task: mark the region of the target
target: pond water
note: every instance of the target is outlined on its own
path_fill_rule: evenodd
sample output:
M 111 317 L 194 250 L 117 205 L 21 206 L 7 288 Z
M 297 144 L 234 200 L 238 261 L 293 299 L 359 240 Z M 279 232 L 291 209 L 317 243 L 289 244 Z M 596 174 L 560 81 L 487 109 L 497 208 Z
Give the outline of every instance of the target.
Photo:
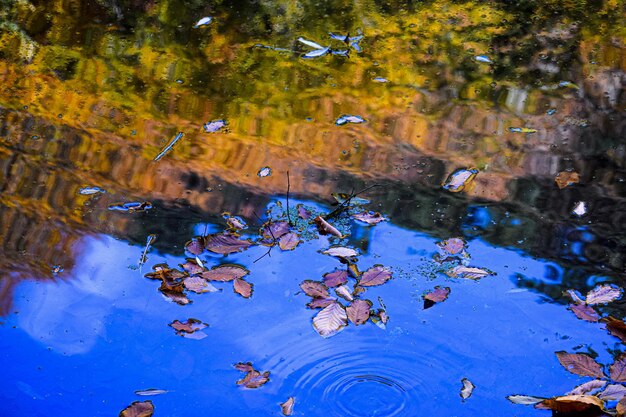
M 295 396 L 294 416 L 548 416 L 553 412 L 513 403 L 507 396 L 559 397 L 593 378 L 594 370 L 566 369 L 560 351 L 604 365 L 597 378 L 617 386 L 626 380 L 616 374 L 626 335 L 606 322 L 610 316 L 625 327 L 626 299 L 620 298 L 626 270 L 626 35 L 624 3 L 607 0 L 492 1 L 236 2 L 108 0 L 8 0 L 0 3 L 0 360 L 3 365 L 0 416 L 115 416 L 135 401 L 151 401 L 155 416 L 281 416 L 280 404 Z M 348 278 L 348 293 L 361 283 L 352 298 L 370 301 L 363 324 L 353 324 L 357 302 L 345 300 L 330 288 L 324 310 L 306 307 L 321 284 L 301 284 L 335 270 L 352 271 L 361 271 Z M 212 292 L 194 293 L 187 278 L 232 263 L 245 282 L 196 279 Z M 256 371 L 269 371 L 269 381 L 254 389 L 236 383 L 247 375 L 233 365 L 250 361 Z M 599 416 L 619 403 L 590 389 L 595 402 L 582 415 Z M 209 326 L 193 333 L 176 332 L 171 323 L 193 318 Z M 356 258 L 336 258 L 322 252 L 335 245 L 356 250 Z M 182 263 L 192 273 L 145 278 L 165 264 L 182 272 Z M 423 297 L 437 287 L 450 289 L 446 299 L 426 305 Z M 290 221 L 294 248 L 284 251 L 278 244 Z M 321 234 L 314 219 L 318 214 L 339 230 Z M 385 219 L 372 226 L 354 216 L 377 212 Z M 616 292 L 592 303 L 593 291 Z M 354 197 L 337 203 L 334 192 Z M 586 320 L 576 317 L 575 308 L 586 311 Z M 574 301 L 568 290 L 575 290 L 583 299 Z M 213 246 L 216 235 L 230 241 Z M 462 392 L 464 379 L 475 388 Z M 318 322 L 325 313 L 336 321 Z

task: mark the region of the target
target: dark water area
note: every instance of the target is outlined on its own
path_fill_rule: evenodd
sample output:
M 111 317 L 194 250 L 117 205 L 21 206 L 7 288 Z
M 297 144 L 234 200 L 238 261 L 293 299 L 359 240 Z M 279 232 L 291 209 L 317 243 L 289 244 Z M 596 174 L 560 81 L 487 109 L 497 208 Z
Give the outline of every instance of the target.
M 572 410 L 562 397 L 580 384 L 597 379 L 619 387 L 626 381 L 617 371 L 626 341 L 626 298 L 620 297 L 626 272 L 626 10 L 623 0 L 465 1 L 180 2 L 172 0 L 7 0 L 0 2 L 0 358 L 1 367 L 0 416 L 115 416 L 135 401 L 152 401 L 155 416 L 282 416 L 280 404 L 295 396 L 294 416 L 537 416 L 562 415 L 506 399 L 513 394 L 556 399 L 552 409 Z M 362 273 L 346 283 L 356 303 L 328 289 L 341 329 L 323 338 L 312 324 L 329 309 L 310 309 L 302 281 L 322 281 L 325 273 L 355 267 Z M 572 415 L 621 415 L 620 396 L 607 397 L 604 387 L 580 391 L 586 406 Z M 257 371 L 270 371 L 269 381 L 254 389 L 236 384 L 246 376 L 232 365 L 250 361 Z M 243 251 L 224 254 L 187 245 L 192 239 L 210 246 L 207 235 L 235 240 Z M 198 275 L 229 263 L 245 269 L 244 281 L 206 280 Z M 340 317 L 360 300 L 372 302 L 364 325 Z M 559 351 L 602 365 L 601 371 L 568 369 Z M 291 221 L 295 249 L 263 229 Z M 170 324 L 192 318 L 209 325 L 181 337 Z M 164 264 L 181 272 L 186 261 L 196 272 L 144 277 Z M 322 253 L 337 244 L 357 251 L 356 258 L 338 258 Z M 425 306 L 424 296 L 438 287 L 450 289 L 446 299 Z M 321 234 L 313 219 L 320 214 L 342 235 Z M 391 279 L 365 287 L 368 271 L 391 272 Z M 385 218 L 372 226 L 354 217 L 372 211 Z M 206 286 L 203 293 L 192 292 L 190 278 Z M 334 192 L 355 197 L 338 206 Z M 475 387 L 470 396 L 461 390 L 465 378 Z M 148 396 L 135 393 L 148 388 L 167 391 Z

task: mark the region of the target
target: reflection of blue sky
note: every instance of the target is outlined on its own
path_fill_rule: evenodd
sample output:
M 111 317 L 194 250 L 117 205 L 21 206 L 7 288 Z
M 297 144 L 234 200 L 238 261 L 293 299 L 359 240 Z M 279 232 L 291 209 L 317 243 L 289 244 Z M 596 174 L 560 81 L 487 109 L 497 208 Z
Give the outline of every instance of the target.
M 360 259 L 361 270 L 379 262 L 394 268 L 397 278 L 382 287 L 369 289 L 365 295 L 376 304 L 378 295 L 386 302 L 391 319 L 386 332 L 370 324 L 358 327 L 350 326 L 334 338 L 321 339 L 309 324 L 314 312 L 305 308 L 306 297 L 296 294 L 303 279 L 317 279 L 338 265 L 338 261 L 317 252 L 328 245 L 325 239 L 311 241 L 291 252 L 272 251 L 272 257 L 251 263 L 266 250 L 258 247 L 225 259 L 245 264 L 252 270 L 249 279 L 256 287 L 250 301 L 233 294 L 232 284 L 218 284 L 224 292 L 191 296 L 195 303 L 183 307 L 165 301 L 157 290 L 158 283 L 144 278 L 128 266 L 136 264 L 143 249 L 109 237 L 89 238 L 84 243 L 86 248 L 73 271 L 66 271 L 67 281 L 58 283 L 28 282 L 17 288 L 14 313 L 0 329 L 0 354 L 5 365 L 1 398 L 7 416 L 115 416 L 125 405 L 137 399 L 133 390 L 154 387 L 173 391 L 153 398 L 158 416 L 278 416 L 278 404 L 292 394 L 298 398 L 296 409 L 301 416 L 335 416 L 334 403 L 340 401 L 353 411 L 360 404 L 349 393 L 364 395 L 359 388 L 340 395 L 342 379 L 369 373 L 394 380 L 406 390 L 407 409 L 419 415 L 443 416 L 492 414 L 526 416 L 537 415 L 533 409 L 508 404 L 504 397 L 510 394 L 554 395 L 563 393 L 583 380 L 564 371 L 555 359 L 554 352 L 588 344 L 600 353 L 600 362 L 610 362 L 603 344 L 616 342 L 596 325 L 579 321 L 564 306 L 540 302 L 540 296 L 528 291 L 518 291 L 510 277 L 519 274 L 542 279 L 547 264 L 476 240 L 470 242 L 471 266 L 487 267 L 499 274 L 479 281 L 447 280 L 441 276 L 430 282 L 422 273 L 436 242 L 421 234 L 385 223 L 373 228 L 359 227 L 354 234 L 369 235 L 369 250 Z M 251 361 L 261 369 L 273 371 L 270 383 L 258 390 L 241 390 L 233 384 L 241 375 L 230 366 L 239 360 Z M 208 337 L 199 341 L 180 338 L 166 325 L 173 320 L 193 317 L 209 322 Z M 453 288 L 447 301 L 423 312 L 419 297 L 423 291 L 444 284 Z M 466 376 L 477 386 L 474 396 L 464 404 L 459 400 L 460 380 Z M 161 256 L 151 251 L 144 273 L 156 262 L 182 263 L 183 257 Z M 203 255 L 210 267 L 221 259 Z

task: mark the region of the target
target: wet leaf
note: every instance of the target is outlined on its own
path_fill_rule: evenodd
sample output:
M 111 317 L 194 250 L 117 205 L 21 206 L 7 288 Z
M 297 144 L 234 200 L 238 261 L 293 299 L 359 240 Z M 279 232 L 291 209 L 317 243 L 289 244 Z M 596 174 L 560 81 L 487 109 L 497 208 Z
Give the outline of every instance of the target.
M 284 416 L 288 416 L 292 415 L 295 402 L 295 397 L 289 397 L 285 402 L 280 404 L 282 413 Z
M 459 265 L 451 269 L 446 272 L 447 275 L 453 278 L 463 278 L 467 279 L 478 280 L 485 277 L 489 275 L 495 275 L 494 273 L 485 269 L 478 268 L 474 267 L 468 267 Z
M 192 303 L 192 301 L 184 294 L 182 292 L 165 289 L 160 288 L 159 291 L 167 298 L 173 302 L 180 305 L 187 305 Z
M 187 258 L 185 263 L 180 265 L 181 268 L 190 275 L 193 275 L 198 274 L 204 271 L 204 268 L 198 264 L 196 260 L 191 258 Z
M 570 304 L 569 309 L 580 319 L 590 322 L 598 322 L 600 318 L 599 314 L 591 307 L 587 305 L 583 304 Z
M 268 166 L 261 168 L 257 173 L 258 176 L 262 178 L 270 176 L 272 172 L 271 168 Z
M 240 362 L 232 366 L 236 367 L 234 368 L 242 372 L 248 373 L 254 370 L 252 363 L 250 362 L 242 363 L 244 362 Z
M 198 293 L 216 292 L 219 291 L 217 288 L 210 284 L 204 279 L 200 277 L 194 276 L 196 277 L 189 277 L 184 279 L 183 283 L 186 289 L 193 292 Z
M 348 319 L 356 325 L 360 325 L 366 323 L 369 318 L 370 314 L 370 309 L 372 306 L 372 302 L 368 300 L 354 300 L 346 309 Z
M 374 225 L 386 220 L 386 218 L 379 213 L 377 212 L 361 212 L 363 213 L 354 214 L 353 217 L 362 222 L 366 223 L 370 225 Z
M 347 283 L 347 278 L 348 274 L 346 270 L 341 270 L 337 269 L 334 271 L 323 275 L 324 284 L 328 287 L 336 287 Z
M 227 124 L 225 120 L 219 119 L 220 120 L 215 120 L 204 124 L 203 127 L 206 133 L 212 133 L 217 132 L 224 128 Z
M 311 297 L 318 298 L 328 298 L 329 296 L 328 288 L 322 283 L 318 281 L 309 280 L 305 280 L 300 284 L 300 288 L 304 291 L 305 294 Z
M 313 320 L 313 327 L 321 336 L 326 338 L 334 335 L 343 329 L 347 324 L 347 315 L 343 306 L 337 302 L 334 302 L 327 306 L 316 315 Z
M 363 273 L 358 284 L 365 287 L 370 286 L 374 286 L 383 284 L 387 281 L 392 278 L 392 273 L 390 269 L 384 266 L 380 265 L 375 265 Z
M 290 227 L 288 221 L 271 221 L 264 224 L 260 231 L 262 236 L 263 240 L 272 242 L 276 239 L 278 239 L 289 232 Z
M 423 296 L 424 302 L 424 309 L 427 309 L 431 307 L 436 303 L 442 302 L 446 300 L 451 290 L 447 287 L 436 286 L 435 289 L 427 293 Z
M 460 192 L 464 190 L 473 180 L 479 171 L 475 169 L 458 169 L 449 175 L 447 179 L 443 185 L 442 188 L 451 192 Z
M 292 250 L 296 248 L 301 241 L 299 237 L 295 232 L 289 232 L 280 237 L 279 242 L 279 247 L 283 250 Z
M 119 417 L 151 417 L 154 412 L 154 407 L 151 401 L 135 401 L 119 413 Z
M 626 413 L 626 397 L 624 398 L 622 398 L 618 403 L 616 407 L 617 415 L 617 417 L 623 417 Z
M 167 390 L 150 388 L 151 389 L 140 390 L 136 390 L 134 393 L 139 396 L 152 396 L 164 394 L 168 392 Z
M 185 248 L 186 250 L 194 255 L 199 255 L 203 253 L 205 249 L 204 243 L 204 239 L 200 237 L 201 238 L 195 238 L 191 240 L 185 244 Z
M 204 323 L 199 320 L 193 318 L 189 318 L 186 322 L 180 322 L 179 320 L 175 320 L 167 325 L 171 326 L 176 332 L 176 334 L 181 335 L 185 334 L 190 334 L 208 327 L 208 324 Z
M 231 213 L 226 212 L 221 214 L 226 221 L 227 225 L 230 230 L 244 230 L 248 228 L 247 224 L 242 218 L 238 216 L 233 216 L 229 214 Z
M 355 115 L 341 115 L 334 123 L 338 126 L 344 125 L 348 123 L 359 124 L 364 123 L 367 121 L 365 119 L 359 116 Z
M 615 358 L 614 363 L 610 367 L 610 376 L 613 381 L 620 382 L 626 382 L 626 354 L 621 354 Z
M 599 379 L 594 379 L 596 380 L 589 381 L 580 385 L 579 385 L 565 395 L 583 395 L 591 393 L 593 391 L 603 388 L 607 382 Z
M 321 216 L 317 216 L 314 220 L 317 227 L 318 231 L 321 235 L 332 235 L 341 238 L 345 237 L 337 229 L 321 217 Z
M 361 272 L 360 272 L 356 263 L 349 262 L 348 265 L 348 274 L 353 278 L 357 279 L 361 276 Z
M 565 188 L 571 185 L 578 183 L 580 178 L 578 173 L 574 171 L 565 171 L 558 173 L 555 179 L 557 186 L 561 189 Z
M 205 249 L 218 254 L 229 254 L 243 251 L 253 244 L 250 240 L 241 240 L 238 236 L 226 233 L 208 235 L 204 237 L 204 245 Z
M 358 296 L 362 293 L 366 292 L 366 288 L 358 285 L 356 285 L 353 290 L 352 295 L 356 297 L 357 296 Z
M 561 413 L 577 413 L 595 411 L 600 412 L 604 411 L 604 402 L 595 396 L 585 395 L 568 395 L 547 399 L 536 405 L 535 408 L 542 409 L 547 409 Z
M 514 404 L 527 405 L 533 405 L 541 402 L 545 400 L 546 398 L 530 396 L 522 395 L 513 395 L 505 397 Z
M 178 270 L 169 268 L 167 264 L 158 264 L 153 266 L 153 272 L 148 273 L 144 275 L 147 278 L 158 280 L 168 283 L 174 283 L 187 276 L 187 274 Z
M 473 383 L 469 380 L 467 378 L 463 378 L 461 382 L 462 382 L 463 386 L 460 393 L 461 398 L 464 400 L 468 399 L 472 394 L 475 387 Z
M 454 255 L 462 253 L 465 248 L 465 240 L 458 238 L 451 238 L 438 243 L 437 244 L 438 247 L 447 254 Z
M 347 301 L 351 301 L 355 300 L 349 288 L 345 285 L 338 286 L 340 287 L 335 288 L 335 293 L 340 297 L 346 300 Z
M 556 352 L 557 358 L 563 367 L 570 372 L 577 375 L 594 377 L 599 378 L 605 378 L 601 365 L 588 355 L 584 354 L 573 354 L 562 351 L 559 352 Z
M 618 287 L 614 285 L 607 284 L 606 284 L 596 286 L 596 287 L 587 293 L 586 302 L 589 305 L 605 304 L 621 298 L 623 292 L 622 288 Z
M 620 339 L 622 343 L 626 343 L 626 324 L 621 320 L 615 318 L 611 316 L 606 317 L 600 320 L 601 322 L 606 323 L 606 329 L 614 336 Z
M 346 258 L 355 257 L 359 255 L 354 249 L 346 247 L 340 246 L 333 246 L 321 253 L 336 257 L 342 258 Z
M 234 291 L 239 294 L 243 297 L 246 298 L 250 298 L 253 292 L 253 284 L 249 283 L 246 281 L 240 278 L 236 278 L 234 281 Z
M 600 393 L 596 395 L 600 398 L 605 401 L 621 401 L 626 395 L 626 387 L 622 385 L 618 384 L 610 384 Z
M 255 370 L 251 370 L 253 371 L 248 372 L 244 378 L 235 382 L 239 385 L 242 385 L 247 388 L 254 389 L 260 387 L 269 381 L 270 371 L 260 372 Z
M 231 281 L 238 278 L 242 278 L 247 275 L 250 271 L 243 267 L 238 265 L 232 264 L 225 264 L 214 267 L 210 270 L 204 272 L 200 274 L 201 277 L 209 281 L 215 281 L 226 282 Z
M 312 302 L 307 303 L 307 307 L 311 309 L 324 308 L 336 301 L 336 298 L 332 298 L 328 297 L 330 298 L 313 298 Z
M 311 216 L 312 215 L 311 211 L 310 211 L 301 205 L 299 205 L 297 206 L 298 216 L 304 220 L 308 220 Z

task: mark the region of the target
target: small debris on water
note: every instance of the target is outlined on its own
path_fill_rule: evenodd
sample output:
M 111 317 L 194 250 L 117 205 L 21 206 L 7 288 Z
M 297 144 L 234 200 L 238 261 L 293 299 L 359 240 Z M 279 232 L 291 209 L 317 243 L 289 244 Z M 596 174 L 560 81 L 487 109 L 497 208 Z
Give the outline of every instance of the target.
M 268 166 L 262 168 L 258 171 L 257 175 L 262 178 L 270 176 L 272 172 L 271 168 Z
M 442 188 L 451 192 L 459 192 L 464 190 L 473 180 L 479 171 L 476 169 L 466 169 L 462 168 L 457 170 L 450 174 L 446 181 L 443 185 Z
M 518 127 L 510 127 L 507 129 L 511 132 L 516 133 L 535 133 L 538 131 L 537 130 L 532 128 Z
M 121 203 L 113 204 L 108 207 L 108 210 L 114 211 L 131 212 L 145 211 L 154 208 L 150 202 L 129 202 L 127 203 Z
M 572 213 L 580 217 L 586 214 L 587 212 L 587 207 L 585 202 L 580 201 L 578 202 L 577 202 L 573 210 L 572 209 Z
M 373 80 L 373 81 L 381 83 L 387 83 L 390 81 L 385 78 L 381 77 L 375 77 Z
M 344 125 L 348 123 L 358 124 L 363 123 L 367 122 L 366 121 L 365 119 L 359 116 L 353 115 L 342 115 L 336 120 L 335 124 L 338 126 Z
M 91 195 L 103 193 L 107 193 L 104 189 L 94 186 L 85 186 L 87 187 L 83 187 L 79 190 L 79 194 L 84 195 Z
M 194 28 L 200 28 L 198 27 L 209 25 L 213 20 L 213 18 L 209 16 L 208 16 L 200 19 L 194 26 Z
M 548 115 L 554 115 L 557 111 L 557 109 L 556 108 L 552 108 L 550 109 L 545 113 Z
M 473 58 L 478 62 L 484 63 L 488 63 L 490 64 L 494 62 L 486 55 L 478 55 Z
M 204 124 L 203 127 L 206 133 L 212 133 L 217 132 L 224 128 L 225 127 L 227 123 L 225 120 L 219 119 L 220 120 L 215 120 Z

